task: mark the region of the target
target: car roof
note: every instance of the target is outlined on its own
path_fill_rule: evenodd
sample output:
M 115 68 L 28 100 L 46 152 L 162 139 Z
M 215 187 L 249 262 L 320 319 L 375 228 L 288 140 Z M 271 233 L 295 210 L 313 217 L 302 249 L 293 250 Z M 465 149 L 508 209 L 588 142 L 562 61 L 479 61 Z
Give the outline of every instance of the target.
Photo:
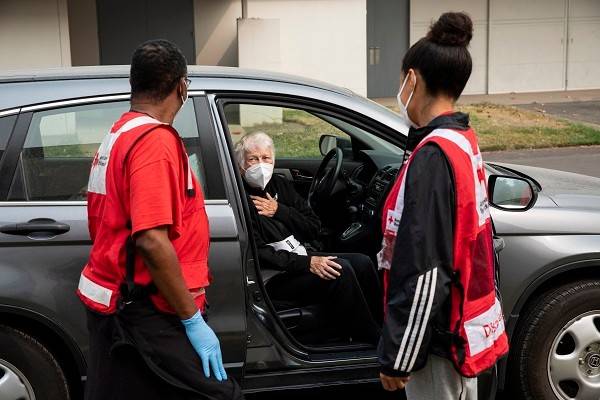
M 84 99 L 116 95 L 130 95 L 129 74 L 129 65 L 118 66 L 97 66 L 41 69 L 40 70 L 0 71 L 0 116 L 14 114 L 28 107 L 42 108 L 46 106 L 76 99 Z M 233 67 L 195 66 L 188 66 L 188 75 L 192 80 L 189 90 L 193 92 L 203 91 L 209 93 L 214 91 L 227 92 L 254 92 L 280 94 L 322 101 L 363 114 L 406 134 L 404 125 L 395 113 L 347 89 L 316 80 L 286 74 Z
M 129 65 L 112 65 L 110 66 L 92 66 L 82 67 L 52 68 L 33 70 L 0 71 L 0 83 L 10 83 L 40 81 L 67 80 L 125 78 L 129 78 Z M 226 78 L 259 80 L 275 82 L 299 84 L 348 95 L 353 94 L 350 90 L 317 80 L 282 73 L 233 67 L 189 65 L 188 70 L 188 76 L 192 78 Z

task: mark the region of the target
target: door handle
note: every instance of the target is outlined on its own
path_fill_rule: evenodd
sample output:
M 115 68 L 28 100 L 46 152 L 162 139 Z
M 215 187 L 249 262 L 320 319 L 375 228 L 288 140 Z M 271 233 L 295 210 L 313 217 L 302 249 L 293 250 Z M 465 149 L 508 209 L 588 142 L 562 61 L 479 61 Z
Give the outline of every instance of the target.
M 34 233 L 44 233 L 54 235 L 63 234 L 69 232 L 70 226 L 64 223 L 58 222 L 52 219 L 42 218 L 36 218 L 24 223 L 11 224 L 0 226 L 0 233 L 10 234 L 13 235 L 28 236 Z
M 312 176 L 307 175 L 303 175 L 301 171 L 297 169 L 292 169 L 291 172 L 292 175 L 294 180 L 302 182 L 311 182 L 313 178 Z

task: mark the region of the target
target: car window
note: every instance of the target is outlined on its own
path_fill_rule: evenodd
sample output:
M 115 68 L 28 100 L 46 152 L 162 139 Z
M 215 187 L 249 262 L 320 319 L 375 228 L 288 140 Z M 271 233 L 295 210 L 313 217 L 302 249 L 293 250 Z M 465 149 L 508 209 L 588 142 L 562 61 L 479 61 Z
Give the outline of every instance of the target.
M 16 114 L 11 116 L 7 116 L 0 118 L 0 159 L 1 161 L 5 150 L 16 119 Z
M 112 125 L 129 107 L 129 101 L 89 104 L 42 111 L 34 113 L 21 154 L 21 161 L 23 170 L 25 193 L 27 199 L 40 201 L 75 200 L 85 200 L 88 179 L 91 162 L 104 136 L 109 132 Z M 204 171 L 201 160 L 199 141 L 193 103 L 189 101 L 184 107 L 174 122 L 174 126 L 182 137 L 187 148 L 192 167 L 203 185 Z
M 233 143 L 237 142 L 244 134 L 261 131 L 267 134 L 273 138 L 277 158 L 322 158 L 319 148 L 319 140 L 322 135 L 326 134 L 338 136 L 350 140 L 350 136 L 330 123 L 319 117 L 306 111 L 292 108 L 262 105 L 240 104 L 230 104 L 224 106 L 224 112 L 226 120 Z

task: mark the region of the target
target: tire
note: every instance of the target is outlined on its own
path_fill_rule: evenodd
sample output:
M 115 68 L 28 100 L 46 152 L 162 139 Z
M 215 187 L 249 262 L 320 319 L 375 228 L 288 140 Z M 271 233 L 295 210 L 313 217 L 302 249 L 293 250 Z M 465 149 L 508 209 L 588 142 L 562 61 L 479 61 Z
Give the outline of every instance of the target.
M 6 326 L 0 325 L 0 398 L 4 400 L 40 399 L 57 400 L 68 400 L 70 396 L 67 381 L 61 368 L 51 353 L 38 341 L 22 331 Z
M 600 280 L 586 280 L 563 285 L 540 296 L 526 311 L 512 342 L 509 360 L 507 390 L 512 393 L 512 398 L 531 400 L 576 399 L 598 398 L 600 394 L 598 383 L 600 379 Z

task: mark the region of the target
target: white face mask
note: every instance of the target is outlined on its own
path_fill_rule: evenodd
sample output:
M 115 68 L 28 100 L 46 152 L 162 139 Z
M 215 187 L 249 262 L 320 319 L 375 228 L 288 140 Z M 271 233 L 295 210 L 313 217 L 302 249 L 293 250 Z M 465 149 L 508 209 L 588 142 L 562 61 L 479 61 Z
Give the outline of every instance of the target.
M 179 110 L 180 111 L 182 110 L 189 97 L 187 90 L 186 89 L 186 94 L 184 98 L 183 94 L 180 98 L 182 102 L 182 103 Z
M 417 128 L 417 126 L 410 118 L 408 114 L 408 110 L 407 110 L 414 93 L 414 88 L 411 92 L 405 106 L 402 102 L 401 97 L 402 92 L 408 81 L 409 74 L 407 74 L 403 82 L 397 95 L 397 100 L 399 108 L 399 112 L 401 117 L 406 124 L 407 132 L 408 134 L 408 129 L 412 126 L 413 128 Z
M 244 173 L 244 177 L 246 181 L 250 186 L 264 190 L 266 186 L 270 180 L 272 176 L 274 167 L 273 164 L 267 163 L 258 163 L 253 165 L 246 169 Z

